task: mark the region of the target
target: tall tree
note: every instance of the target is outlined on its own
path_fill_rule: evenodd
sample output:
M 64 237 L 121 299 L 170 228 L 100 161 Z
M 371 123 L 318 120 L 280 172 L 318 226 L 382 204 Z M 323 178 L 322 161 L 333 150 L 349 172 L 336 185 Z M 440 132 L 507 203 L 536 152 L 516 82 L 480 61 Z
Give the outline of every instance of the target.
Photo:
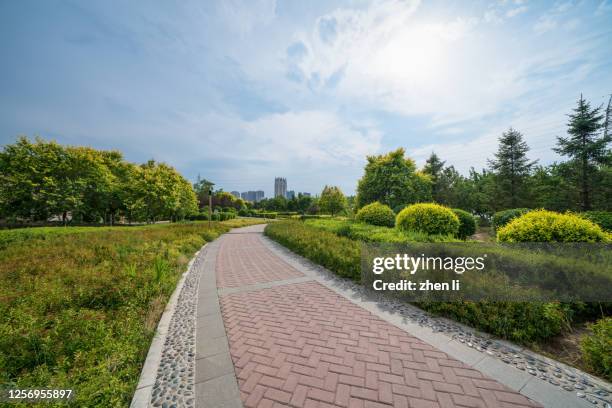
M 372 202 L 378 201 L 395 209 L 412 203 L 431 200 L 431 180 L 416 173 L 416 166 L 413 160 L 405 157 L 405 152 L 403 147 L 384 155 L 368 156 L 363 176 L 358 182 L 356 202 L 358 209 Z
M 326 185 L 323 190 L 320 197 L 319 202 L 320 207 L 322 212 L 331 214 L 333 216 L 339 213 L 345 209 L 347 204 L 346 199 L 339 187 Z
M 440 202 L 440 187 L 439 182 L 443 172 L 444 166 L 446 162 L 441 160 L 433 151 L 430 156 L 427 160 L 423 169 L 424 173 L 429 175 L 432 183 L 431 190 L 433 199 L 438 202 Z
M 498 192 L 497 200 L 499 204 L 504 205 L 508 204 L 515 209 L 524 202 L 526 194 L 525 182 L 537 161 L 530 161 L 526 155 L 529 150 L 527 143 L 523 139 L 523 135 L 517 130 L 511 128 L 503 133 L 499 140 L 499 145 L 498 150 L 495 154 L 495 159 L 488 161 L 490 167 L 496 178 L 496 184 Z
M 552 150 L 569 158 L 577 164 L 578 177 L 576 181 L 580 192 L 580 206 L 583 211 L 591 210 L 592 206 L 592 192 L 594 179 L 600 165 L 604 164 L 608 155 L 607 146 L 610 141 L 610 134 L 599 135 L 603 127 L 602 121 L 604 117 L 601 113 L 601 107 L 591 108 L 590 104 L 581 95 L 574 113 L 568 115 L 569 119 L 567 132 L 569 137 L 558 137 L 557 147 Z

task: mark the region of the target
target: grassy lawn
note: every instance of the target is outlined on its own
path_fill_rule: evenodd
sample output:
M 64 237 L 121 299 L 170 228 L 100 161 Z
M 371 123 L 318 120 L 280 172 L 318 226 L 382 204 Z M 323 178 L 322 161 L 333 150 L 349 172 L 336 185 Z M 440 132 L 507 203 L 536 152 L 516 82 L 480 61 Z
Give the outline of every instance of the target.
M 191 257 L 202 245 L 234 227 L 256 224 L 262 221 L 237 219 L 222 222 L 214 222 L 210 229 L 207 222 L 195 222 L 132 227 L 66 227 L 36 228 L 0 231 L 0 383 L 21 388 L 41 387 L 74 389 L 76 396 L 69 406 L 86 407 L 128 406 L 132 396 L 157 323 L 172 292 Z

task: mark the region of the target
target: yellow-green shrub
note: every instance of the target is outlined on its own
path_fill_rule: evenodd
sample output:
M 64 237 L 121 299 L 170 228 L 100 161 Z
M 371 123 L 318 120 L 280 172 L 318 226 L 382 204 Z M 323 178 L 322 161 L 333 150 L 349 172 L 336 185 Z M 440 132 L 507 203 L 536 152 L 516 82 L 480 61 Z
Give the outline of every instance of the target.
M 402 210 L 397 216 L 396 221 L 396 228 L 405 231 L 414 231 L 423 232 L 429 234 L 448 234 L 457 235 L 460 224 L 458 217 L 449 208 L 433 203 L 421 203 L 411 205 Z
M 365 206 L 358 211 L 355 218 L 358 221 L 373 225 L 380 226 L 393 227 L 395 223 L 395 215 L 392 209 L 388 206 L 378 202 L 374 202 Z
M 501 242 L 607 242 L 609 239 L 599 226 L 579 216 L 570 213 L 562 214 L 545 210 L 536 210 L 525 214 L 513 220 L 497 232 L 497 239 Z

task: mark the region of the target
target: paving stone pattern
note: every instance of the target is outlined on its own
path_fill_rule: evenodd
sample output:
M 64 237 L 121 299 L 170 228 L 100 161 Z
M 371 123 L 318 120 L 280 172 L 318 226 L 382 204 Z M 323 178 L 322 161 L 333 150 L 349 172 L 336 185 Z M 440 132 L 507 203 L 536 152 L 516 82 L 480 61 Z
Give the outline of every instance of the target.
M 230 352 L 244 405 L 250 407 L 292 406 L 297 407 L 472 407 L 535 407 L 539 405 L 431 346 L 374 315 L 315 281 L 311 281 L 225 294 L 220 297 L 222 315 L 230 345 Z M 232 234 L 221 239 L 216 265 L 218 287 L 235 287 L 300 277 L 304 275 L 284 262 L 264 246 L 258 234 Z

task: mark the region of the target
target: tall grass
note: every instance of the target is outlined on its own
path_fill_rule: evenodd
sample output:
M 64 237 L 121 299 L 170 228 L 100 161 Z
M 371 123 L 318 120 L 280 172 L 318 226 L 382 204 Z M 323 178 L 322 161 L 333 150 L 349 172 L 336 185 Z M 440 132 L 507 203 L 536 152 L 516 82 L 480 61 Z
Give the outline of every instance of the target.
M 187 223 L 132 227 L 99 228 L 63 227 L 0 231 L 0 384 L 22 388 L 69 388 L 75 390 L 75 398 L 68 405 L 76 407 L 103 407 L 128 406 L 138 380 L 141 368 L 158 321 L 169 297 L 193 253 L 204 244 L 232 227 L 256 223 L 250 220 L 233 220 L 214 224 L 209 229 L 207 223 Z

